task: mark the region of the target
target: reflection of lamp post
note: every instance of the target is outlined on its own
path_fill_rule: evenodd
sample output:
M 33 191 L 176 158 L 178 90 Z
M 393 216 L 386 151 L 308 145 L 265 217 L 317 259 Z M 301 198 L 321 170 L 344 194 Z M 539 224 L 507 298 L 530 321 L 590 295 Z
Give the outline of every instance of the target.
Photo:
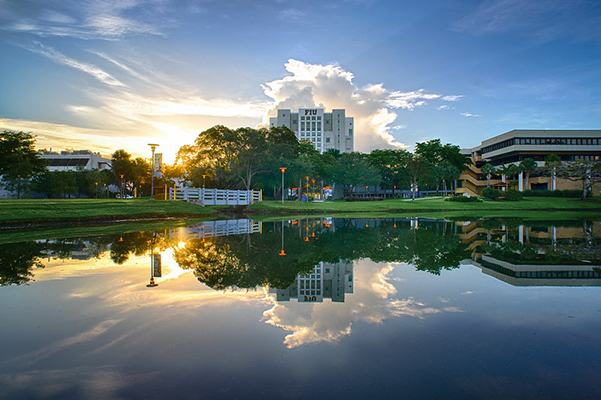
M 286 254 L 284 250 L 284 220 L 282 220 L 281 223 L 281 242 L 282 240 L 281 246 L 281 250 L 279 254 L 281 256 L 285 256 Z M 282 172 L 283 174 L 283 171 Z
M 151 180 L 151 194 L 150 199 L 153 200 L 154 198 L 154 183 L 155 163 L 155 155 L 154 157 L 156 147 L 160 145 L 158 144 L 154 144 L 150 143 L 148 144 L 151 148 L 152 154 L 152 161 Z
M 154 231 L 150 234 L 152 234 L 151 239 L 151 252 L 150 257 L 151 255 L 150 272 L 150 279 L 149 284 L 146 285 L 146 287 L 154 287 L 158 286 L 154 279 L 154 261 L 155 263 L 153 249 L 154 235 Z
M 280 168 L 282 175 L 282 183 L 281 188 L 282 186 L 282 204 L 284 204 L 284 175 L 286 169 L 288 169 L 284 167 L 280 167 Z M 283 224 L 283 221 L 282 222 Z

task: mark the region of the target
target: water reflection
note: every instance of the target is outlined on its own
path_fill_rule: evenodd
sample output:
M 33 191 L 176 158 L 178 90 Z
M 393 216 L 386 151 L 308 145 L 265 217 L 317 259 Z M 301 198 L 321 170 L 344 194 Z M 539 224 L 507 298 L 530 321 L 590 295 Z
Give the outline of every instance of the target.
M 598 267 L 601 263 L 600 222 L 586 220 L 557 223 L 537 222 L 525 224 L 518 220 L 493 219 L 473 221 L 454 221 L 419 218 L 361 219 L 308 218 L 270 223 L 242 220 L 212 221 L 183 228 L 153 232 L 138 232 L 96 237 L 40 241 L 0 245 L 0 285 L 21 285 L 33 279 L 36 271 L 52 259 L 90 260 L 108 253 L 115 265 L 122 265 L 132 256 L 150 256 L 150 287 L 156 286 L 162 277 L 162 253 L 168 251 L 182 271 L 191 271 L 200 282 L 216 290 L 254 289 L 258 287 L 269 287 L 279 301 L 321 302 L 325 298 L 335 302 L 344 301 L 344 295 L 353 292 L 353 260 L 368 259 L 377 262 L 410 264 L 417 270 L 439 275 L 444 270 L 456 269 L 462 264 L 471 263 L 492 276 L 515 285 L 599 285 Z

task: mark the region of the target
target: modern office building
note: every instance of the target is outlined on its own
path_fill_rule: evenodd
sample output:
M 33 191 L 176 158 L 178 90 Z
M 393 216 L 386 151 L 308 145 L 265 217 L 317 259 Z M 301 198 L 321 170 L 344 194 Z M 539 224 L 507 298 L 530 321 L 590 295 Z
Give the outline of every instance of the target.
M 47 167 L 49 171 L 75 171 L 79 169 L 89 170 L 96 169 L 111 169 L 111 160 L 102 156 L 100 153 L 95 153 L 89 150 L 60 151 L 60 153 L 46 150 L 40 152 L 40 158 L 50 161 Z
M 346 117 L 344 109 L 335 109 L 330 112 L 324 112 L 324 108 L 300 108 L 297 112 L 293 112 L 289 109 L 277 109 L 277 117 L 270 117 L 270 127 L 286 126 L 296 133 L 298 139 L 310 141 L 314 146 L 318 150 L 322 153 L 330 149 L 336 149 L 342 152 L 350 152 L 354 151 L 354 117 Z
M 484 164 L 489 163 L 496 167 L 512 164 L 518 165 L 521 161 L 527 158 L 534 159 L 539 167 L 544 165 L 546 157 L 552 154 L 559 156 L 562 162 L 582 160 L 601 162 L 601 130 L 513 130 L 484 141 L 480 145 L 470 149 L 462 149 L 462 153 L 470 157 L 474 165 L 462 173 L 459 179 L 461 186 L 456 189 L 456 193 L 468 195 L 480 195 L 488 183 L 486 174 L 482 173 L 481 168 Z M 558 179 L 553 183 L 550 177 L 544 176 L 530 178 L 528 183 L 524 182 L 524 177 L 522 172 L 518 177 L 519 183 L 517 189 L 522 190 L 552 190 L 577 189 L 582 186 L 566 179 Z M 505 176 L 495 176 L 489 183 L 493 186 L 503 189 L 505 185 Z

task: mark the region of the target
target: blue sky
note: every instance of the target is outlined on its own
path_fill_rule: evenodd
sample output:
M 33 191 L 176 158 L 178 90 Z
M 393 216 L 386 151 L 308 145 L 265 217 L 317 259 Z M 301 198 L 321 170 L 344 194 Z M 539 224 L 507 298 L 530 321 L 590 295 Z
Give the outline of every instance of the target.
M 490 137 L 514 129 L 601 129 L 601 2 L 594 0 L 433 0 L 425 2 L 368 0 L 322 1 L 257 0 L 253 1 L 133 0 L 0 0 L 0 91 L 0 128 L 30 131 L 37 135 L 37 147 L 89 149 L 108 154 L 121 147 L 139 156 L 148 153 L 147 143 L 159 143 L 168 163 L 181 145 L 192 143 L 198 133 L 216 124 L 235 127 L 264 125 L 277 107 L 294 108 L 313 106 L 347 109 L 347 115 L 355 117 L 357 151 L 395 147 L 412 149 L 416 142 L 437 138 L 469 148 Z

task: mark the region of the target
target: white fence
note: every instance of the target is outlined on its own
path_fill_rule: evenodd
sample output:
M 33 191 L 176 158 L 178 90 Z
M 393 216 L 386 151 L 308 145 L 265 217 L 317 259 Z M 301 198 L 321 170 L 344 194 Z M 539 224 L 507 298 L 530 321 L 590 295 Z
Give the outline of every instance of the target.
M 196 201 L 201 201 L 205 205 L 249 205 L 262 200 L 262 192 L 252 190 L 248 191 L 242 190 L 206 189 L 201 188 L 186 188 L 169 188 L 169 200 Z
M 224 220 L 208 221 L 183 228 L 178 228 L 169 232 L 169 237 L 176 240 L 185 241 L 192 239 L 200 239 L 214 237 L 255 233 L 261 233 L 262 229 L 262 223 L 248 219 L 235 219 L 233 220 Z

